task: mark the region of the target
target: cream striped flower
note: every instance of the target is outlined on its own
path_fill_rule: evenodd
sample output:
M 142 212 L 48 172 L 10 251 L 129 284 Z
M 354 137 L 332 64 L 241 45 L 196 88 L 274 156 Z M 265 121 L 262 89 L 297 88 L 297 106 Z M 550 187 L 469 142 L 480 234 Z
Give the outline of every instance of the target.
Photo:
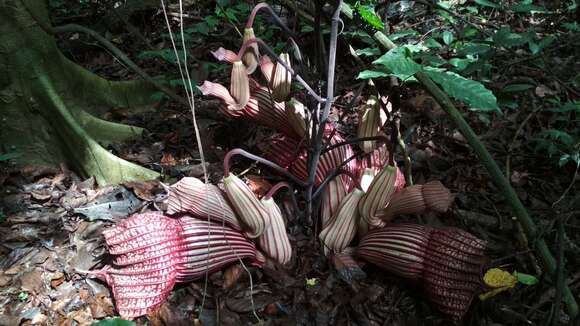
M 243 181 L 233 174 L 228 174 L 230 175 L 224 178 L 224 185 L 225 191 L 230 202 L 237 214 L 239 218 L 248 231 L 246 235 L 251 238 L 256 238 L 263 234 L 263 233 L 270 223 L 270 216 L 268 212 L 261 202 L 257 199 L 255 195 L 247 185 Z
M 264 254 L 280 264 L 285 264 L 291 261 L 290 260 L 292 255 L 292 248 L 288 236 L 283 218 L 280 209 L 271 197 L 269 198 L 264 198 L 260 201 L 270 216 L 270 223 L 262 235 L 259 237 L 257 242 Z
M 364 192 L 356 188 L 343 199 L 338 208 L 334 217 L 327 227 L 323 229 L 319 236 L 319 238 L 323 244 L 324 254 L 328 255 L 334 252 L 339 253 L 348 246 L 356 234 L 357 230 L 357 224 L 359 217 L 359 212 L 357 208 L 359 202 L 363 196 Z

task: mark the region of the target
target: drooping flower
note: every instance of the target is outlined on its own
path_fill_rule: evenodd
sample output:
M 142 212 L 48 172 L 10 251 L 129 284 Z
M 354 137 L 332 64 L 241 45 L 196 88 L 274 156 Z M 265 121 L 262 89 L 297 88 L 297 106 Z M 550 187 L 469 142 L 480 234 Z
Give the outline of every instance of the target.
M 283 218 L 280 209 L 271 197 L 269 198 L 265 197 L 261 199 L 262 206 L 264 206 L 270 217 L 270 223 L 262 235 L 258 239 L 258 245 L 264 254 L 280 264 L 285 264 L 290 261 L 292 254 L 292 248 L 288 236 Z
M 227 225 L 237 230 L 241 230 L 240 223 L 226 198 L 218 187 L 212 184 L 206 184 L 197 178 L 189 177 L 185 177 L 170 187 L 168 191 L 168 205 L 167 214 L 173 214 L 186 212 L 202 219 L 209 217 L 212 221 L 220 222 L 224 221 Z
M 259 48 L 257 43 L 251 43 L 248 47 L 242 57 L 243 62 L 247 68 L 247 73 L 252 74 L 256 70 L 258 63 L 259 52 Z M 255 39 L 255 34 L 253 28 L 244 28 L 243 40 L 243 44 L 244 43 L 250 40 Z
M 427 296 L 437 309 L 454 319 L 458 320 L 462 318 L 467 311 L 473 298 L 481 288 L 481 270 L 485 261 L 485 242 L 462 230 L 455 228 L 444 228 L 438 229 L 425 226 L 408 224 L 390 224 L 385 227 L 369 231 L 360 241 L 357 252 L 358 257 L 374 264 L 388 271 L 421 284 Z
M 374 177 L 366 192 L 360 201 L 358 206 L 361 217 L 370 227 L 380 227 L 384 226 L 384 222 L 376 216 L 377 211 L 387 205 L 395 191 L 396 178 L 397 174 L 397 170 L 395 167 L 387 165 Z
M 362 108 L 359 116 L 359 120 L 357 136 L 360 138 L 367 137 L 373 137 L 378 135 L 384 121 L 381 120 L 381 113 L 383 113 L 380 107 L 379 101 L 376 96 L 370 96 Z M 362 150 L 367 153 L 371 152 L 375 149 L 375 145 L 376 141 L 363 141 L 361 145 Z
M 252 191 L 243 181 L 233 174 L 231 173 L 224 178 L 224 185 L 225 191 L 230 202 L 242 223 L 243 223 L 247 231 L 246 235 L 251 238 L 255 238 L 260 236 L 270 224 L 270 216 L 268 212 L 261 202 L 256 197 Z
M 328 255 L 333 252 L 339 253 L 348 246 L 356 234 L 357 230 L 357 224 L 359 216 L 358 204 L 364 194 L 362 190 L 355 188 L 348 194 L 344 198 L 337 209 L 336 213 L 321 232 L 319 236 L 320 239 L 323 244 L 324 253 Z
M 147 213 L 134 215 L 103 232 L 109 251 L 114 257 L 114 266 L 106 266 L 99 271 L 90 273 L 104 280 L 111 287 L 117 311 L 123 318 L 134 318 L 151 312 L 163 303 L 176 283 L 191 281 L 212 273 L 232 263 L 243 259 L 255 266 L 262 267 L 265 259 L 256 249 L 253 243 L 249 241 L 239 232 L 227 226 L 186 216 L 176 219 L 169 218 L 159 213 Z
M 290 93 L 292 81 L 292 77 L 290 71 L 285 68 L 280 62 L 276 62 L 276 63 L 273 69 L 273 74 L 270 80 L 270 87 L 272 91 L 272 98 L 277 102 L 284 102 Z M 280 61 L 281 61 L 289 67 L 291 67 L 290 57 L 288 53 L 282 53 L 279 57 Z
M 402 214 L 419 214 L 429 210 L 437 212 L 446 212 L 452 202 L 453 198 L 449 190 L 438 181 L 433 181 L 422 185 L 415 185 L 404 188 L 400 191 L 395 193 L 386 207 L 376 214 L 384 221 L 390 221 L 395 217 Z
M 250 96 L 250 89 L 248 75 L 246 71 L 246 68 L 242 61 L 236 61 L 233 63 L 230 82 L 230 91 L 231 95 L 236 101 L 237 106 L 235 106 L 237 110 L 243 110 L 249 100 Z

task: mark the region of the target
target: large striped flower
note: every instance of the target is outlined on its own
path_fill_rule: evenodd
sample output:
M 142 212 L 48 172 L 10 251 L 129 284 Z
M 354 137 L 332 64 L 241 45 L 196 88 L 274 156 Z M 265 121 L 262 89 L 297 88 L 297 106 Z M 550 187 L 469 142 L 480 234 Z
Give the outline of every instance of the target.
M 414 281 L 422 285 L 427 296 L 437 309 L 454 319 L 461 319 L 468 309 L 473 297 L 481 288 L 481 270 L 485 261 L 484 251 L 485 247 L 485 242 L 462 230 L 455 228 L 443 228 L 439 229 L 426 226 L 407 224 L 388 224 L 386 227 L 369 231 L 360 241 L 357 252 L 359 257 L 397 275 Z
M 114 257 L 114 266 L 107 266 L 94 274 L 105 281 L 112 289 L 117 311 L 123 318 L 134 318 L 151 312 L 165 300 L 176 283 L 192 281 L 219 270 L 236 261 L 245 260 L 253 265 L 261 267 L 265 259 L 256 249 L 254 244 L 246 239 L 241 233 L 227 226 L 187 216 L 175 220 L 158 213 L 136 214 L 103 232 L 109 251 Z

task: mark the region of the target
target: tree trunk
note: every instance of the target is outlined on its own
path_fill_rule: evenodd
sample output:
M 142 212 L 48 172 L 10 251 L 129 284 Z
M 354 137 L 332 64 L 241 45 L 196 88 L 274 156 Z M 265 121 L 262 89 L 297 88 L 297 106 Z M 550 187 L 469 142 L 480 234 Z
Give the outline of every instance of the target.
M 112 142 L 128 140 L 140 136 L 144 129 L 102 120 L 96 117 L 111 108 L 122 107 L 133 108 L 151 104 L 152 87 L 140 81 L 112 82 L 104 79 L 71 62 L 58 50 L 54 38 L 43 29 L 30 13 L 44 25 L 49 26 L 48 12 L 44 1 L 26 1 L 26 8 L 21 0 L 0 0 L 0 154 L 14 152 L 16 164 L 56 165 L 64 161 L 85 177 L 94 176 L 100 185 L 117 183 L 128 180 L 151 179 L 158 177 L 157 173 L 116 157 L 102 147 Z

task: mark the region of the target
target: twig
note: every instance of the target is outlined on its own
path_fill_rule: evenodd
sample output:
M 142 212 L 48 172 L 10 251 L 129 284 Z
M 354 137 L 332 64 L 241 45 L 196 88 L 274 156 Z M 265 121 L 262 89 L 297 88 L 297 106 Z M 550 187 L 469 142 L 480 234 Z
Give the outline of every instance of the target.
M 312 150 L 309 154 L 309 173 L 308 186 L 305 194 L 307 206 L 307 216 L 312 216 L 312 197 L 317 168 L 321 154 L 322 148 L 322 143 L 325 126 L 328 120 L 329 115 L 334 96 L 334 84 L 338 28 L 342 4 L 342 0 L 338 0 L 335 9 L 331 22 L 331 30 L 330 37 L 328 66 L 326 99 L 320 120 L 318 122 L 318 128 L 315 135 L 313 135 Z

